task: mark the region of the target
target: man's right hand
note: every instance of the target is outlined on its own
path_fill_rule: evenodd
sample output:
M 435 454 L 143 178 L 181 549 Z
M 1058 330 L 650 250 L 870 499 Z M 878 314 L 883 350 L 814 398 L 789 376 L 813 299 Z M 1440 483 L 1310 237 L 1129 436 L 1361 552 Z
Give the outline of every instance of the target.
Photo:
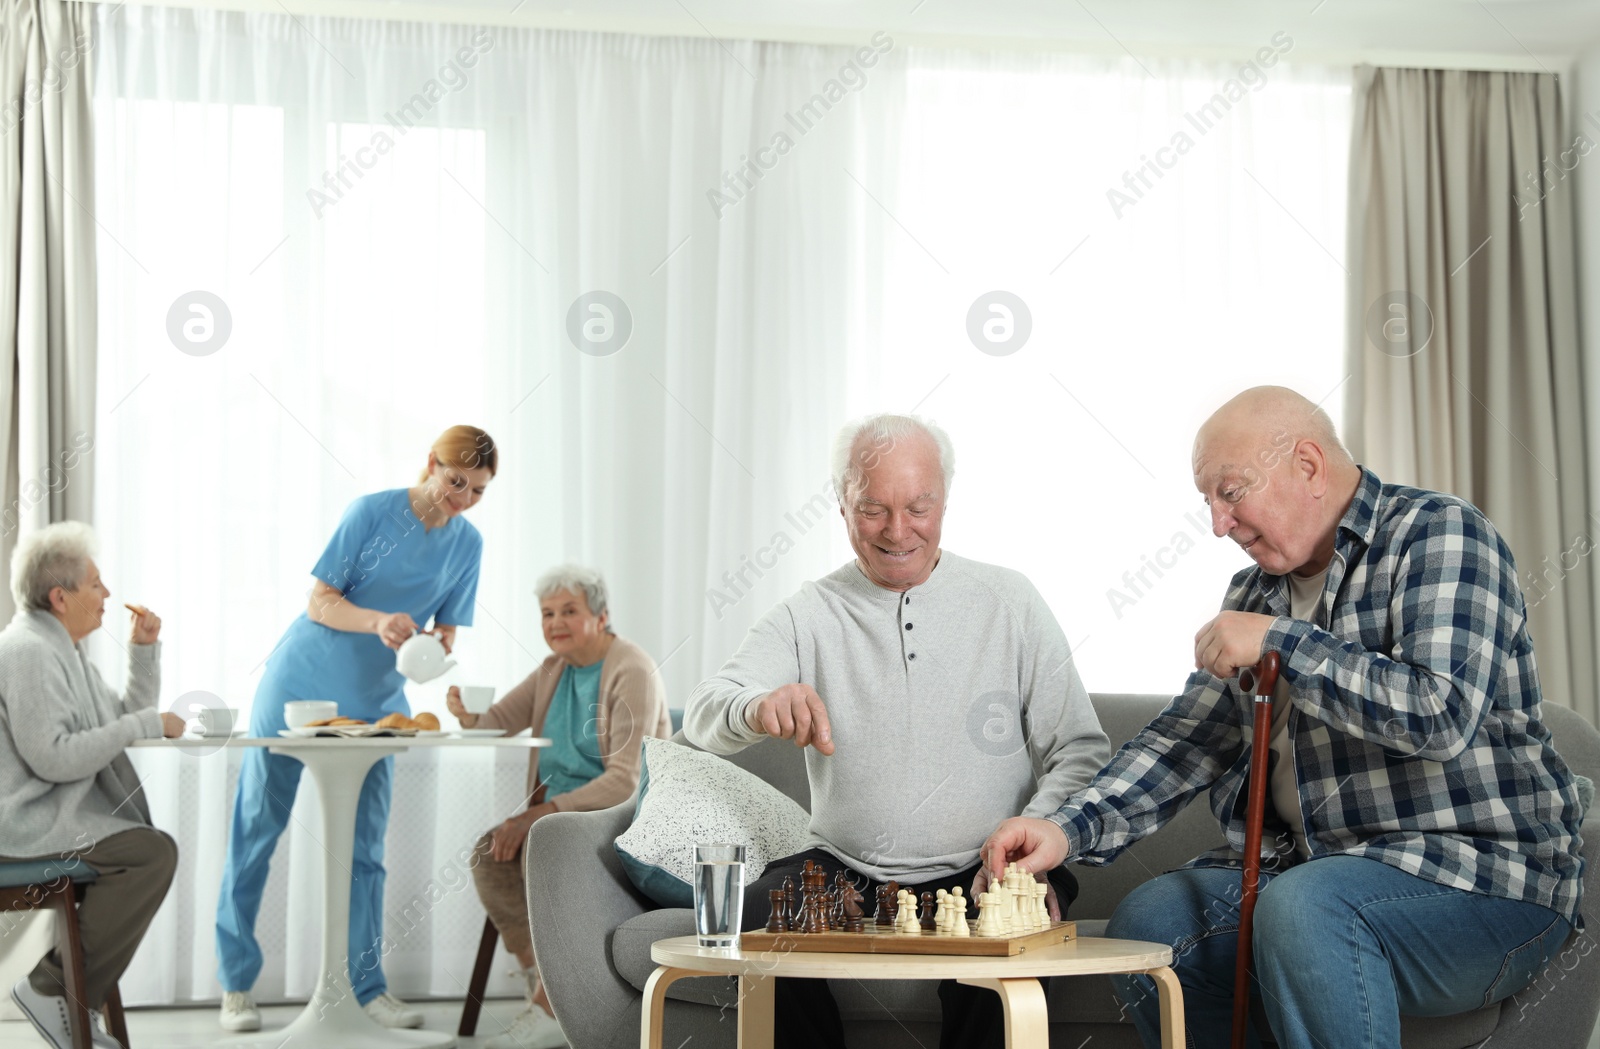
M 1004 821 L 984 842 L 980 850 L 980 860 L 995 878 L 1002 876 L 1008 863 L 1014 862 L 1024 871 L 1035 874 L 1053 869 L 1064 863 L 1070 851 L 1068 839 L 1059 825 L 1046 819 L 1015 817 Z
M 779 687 L 748 706 L 745 712 L 746 722 L 753 730 L 775 737 L 793 740 L 797 747 L 814 746 L 821 754 L 830 755 L 834 752 L 829 721 L 825 705 L 814 689 L 804 684 L 790 684 Z

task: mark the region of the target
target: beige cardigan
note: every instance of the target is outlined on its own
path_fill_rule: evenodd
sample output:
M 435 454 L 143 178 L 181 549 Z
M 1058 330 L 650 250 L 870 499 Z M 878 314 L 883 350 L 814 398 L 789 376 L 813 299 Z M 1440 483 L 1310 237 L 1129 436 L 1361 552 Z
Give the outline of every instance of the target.
M 588 811 L 608 808 L 629 799 L 638 787 L 643 737 L 669 738 L 671 725 L 660 675 L 652 658 L 635 643 L 617 636 L 603 661 L 599 685 L 597 737 L 606 771 L 578 789 L 547 799 L 559 811 Z M 553 653 L 532 673 L 478 718 L 475 727 L 504 729 L 510 734 L 529 728 L 539 737 L 565 663 Z M 530 797 L 538 784 L 539 750 L 531 750 L 528 783 Z

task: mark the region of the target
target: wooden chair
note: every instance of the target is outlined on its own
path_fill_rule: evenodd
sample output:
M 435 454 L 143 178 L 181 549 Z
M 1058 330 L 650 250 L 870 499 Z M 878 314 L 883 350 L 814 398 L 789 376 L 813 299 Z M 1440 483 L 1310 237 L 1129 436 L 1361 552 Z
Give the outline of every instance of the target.
M 93 1049 L 86 988 L 85 965 L 77 918 L 77 906 L 87 885 L 96 880 L 97 873 L 78 857 L 56 860 L 41 860 L 0 863 L 0 908 L 11 910 L 55 909 L 58 913 L 56 928 L 58 954 L 62 961 L 68 994 L 69 1019 L 73 1049 Z M 118 988 L 114 984 L 104 1005 L 112 1036 L 126 1049 L 130 1044 Z
M 474 1036 L 481 1009 L 483 996 L 498 942 L 498 932 L 491 919 L 486 917 L 483 928 L 474 968 L 470 979 L 458 1032 L 458 1036 L 469 1037 Z

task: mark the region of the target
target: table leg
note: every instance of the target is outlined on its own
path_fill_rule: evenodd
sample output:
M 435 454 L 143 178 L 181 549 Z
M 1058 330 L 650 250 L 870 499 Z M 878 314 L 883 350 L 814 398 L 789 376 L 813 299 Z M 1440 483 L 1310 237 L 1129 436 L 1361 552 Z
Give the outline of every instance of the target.
M 1170 966 L 1148 971 L 1149 976 L 1154 979 L 1158 987 L 1162 1038 L 1162 1049 L 1182 1049 L 1186 1044 L 1186 1036 L 1183 995 L 1180 982 Z
M 680 978 L 706 974 L 668 966 L 659 966 L 648 979 L 643 994 L 640 1042 L 641 1049 L 662 1049 L 662 1031 L 666 990 L 671 984 Z
M 322 814 L 323 898 L 321 971 L 316 990 L 303 1011 L 285 1029 L 223 1040 L 222 1047 L 269 1047 L 273 1049 L 323 1049 L 332 1045 L 344 1049 L 445 1049 L 456 1044 L 454 1036 L 440 1032 L 389 1029 L 375 1023 L 358 1004 L 348 975 L 350 882 L 357 803 L 368 772 L 379 759 L 407 750 L 402 744 L 391 747 L 341 747 L 331 739 L 324 745 L 273 750 L 302 761 L 316 784 Z
M 775 989 L 776 979 L 763 972 L 742 975 L 738 978 L 738 1049 L 772 1049 L 774 1038 L 775 1004 Z
M 1049 1049 L 1049 1024 L 1046 999 L 1041 981 L 1034 977 L 1013 978 L 975 977 L 959 979 L 958 983 L 994 990 L 999 994 L 1003 1005 L 1006 1037 L 1006 1049 Z

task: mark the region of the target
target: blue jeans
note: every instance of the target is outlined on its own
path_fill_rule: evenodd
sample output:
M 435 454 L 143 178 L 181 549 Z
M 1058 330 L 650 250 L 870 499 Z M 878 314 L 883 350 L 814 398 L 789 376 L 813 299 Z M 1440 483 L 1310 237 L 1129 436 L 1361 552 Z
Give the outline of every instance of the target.
M 1254 987 L 1279 1045 L 1289 1049 L 1365 1049 L 1400 1046 L 1400 1015 L 1440 1016 L 1469 1011 L 1503 999 L 1527 986 L 1568 937 L 1572 928 L 1564 918 L 1542 906 L 1440 886 L 1371 859 L 1335 855 L 1309 861 L 1277 874 L 1263 873 L 1253 928 Z M 1231 868 L 1177 870 L 1140 885 L 1121 902 L 1107 927 L 1106 936 L 1172 944 L 1175 970 L 1183 987 L 1189 1044 L 1200 1049 L 1227 1049 L 1230 1041 L 1241 873 Z M 1111 978 L 1146 1047 L 1159 1047 L 1159 1009 L 1155 983 L 1144 975 Z M 1252 1030 L 1249 1044 L 1260 1045 Z

